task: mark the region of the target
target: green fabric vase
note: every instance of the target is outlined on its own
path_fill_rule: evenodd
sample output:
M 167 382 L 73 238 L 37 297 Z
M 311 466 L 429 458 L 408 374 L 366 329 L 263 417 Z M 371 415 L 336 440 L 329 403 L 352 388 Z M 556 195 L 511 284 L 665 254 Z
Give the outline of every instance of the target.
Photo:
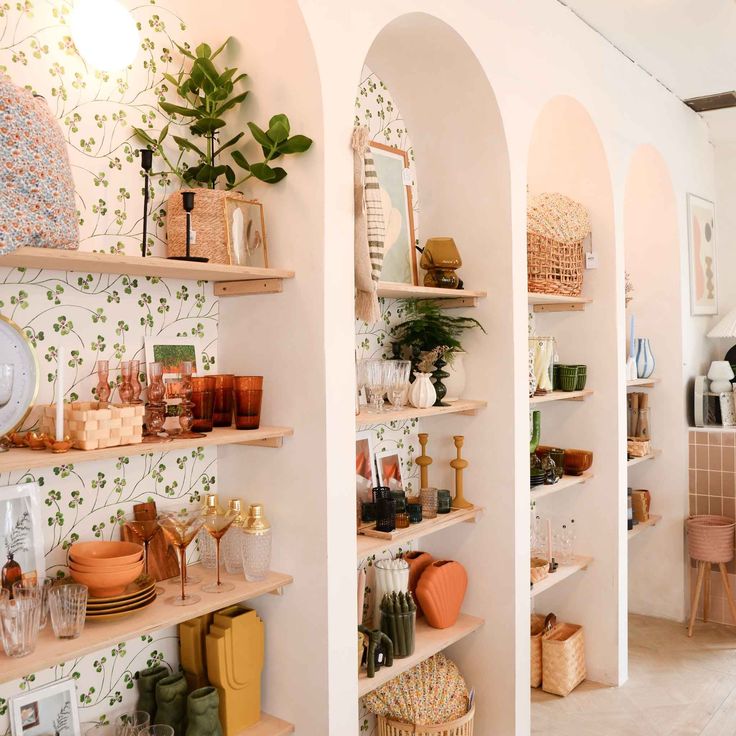
M 138 689 L 139 695 L 136 708 L 137 710 L 147 712 L 153 723 L 156 713 L 156 683 L 169 675 L 169 671 L 167 667 L 160 665 L 143 670 L 138 673 Z
M 224 736 L 219 718 L 219 697 L 217 689 L 213 687 L 203 687 L 192 692 L 189 696 L 187 704 L 188 725 L 186 731 L 186 736 Z
M 184 736 L 186 720 L 186 707 L 188 686 L 183 673 L 178 673 L 159 680 L 156 685 L 156 695 L 157 709 L 154 724 L 165 724 L 173 727 L 175 736 Z

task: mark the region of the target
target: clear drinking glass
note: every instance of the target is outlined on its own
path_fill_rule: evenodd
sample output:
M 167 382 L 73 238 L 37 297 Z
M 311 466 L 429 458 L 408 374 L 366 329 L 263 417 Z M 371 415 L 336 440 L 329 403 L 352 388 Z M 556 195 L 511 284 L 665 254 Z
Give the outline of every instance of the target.
M 35 587 L 20 590 L 17 596 L 10 600 L 8 591 L 4 589 L 0 595 L 0 624 L 3 647 L 7 656 L 14 657 L 21 657 L 32 653 L 35 649 L 38 637 L 42 602 L 42 588 Z
M 183 606 L 199 603 L 200 597 L 186 593 L 187 574 L 186 569 L 186 548 L 194 539 L 204 523 L 203 513 L 201 507 L 189 507 L 181 509 L 161 512 L 158 517 L 159 523 L 167 539 L 179 552 L 181 573 L 180 578 L 181 596 L 167 599 L 172 605 Z
M 39 628 L 42 629 L 46 628 L 48 617 L 48 593 L 50 589 L 55 582 L 55 580 L 49 577 L 30 581 L 21 580 L 14 583 L 12 587 L 14 598 L 17 594 L 17 591 L 29 588 L 41 588 L 42 604 L 40 618 Z
M 359 398 L 361 406 L 367 405 L 369 402 L 367 394 L 367 386 L 368 382 L 367 373 L 367 365 L 369 361 L 365 359 L 361 359 L 356 362 L 356 379 Z
M 116 736 L 140 736 L 150 725 L 150 715 L 144 711 L 133 711 L 121 715 L 115 720 Z
M 55 636 L 61 639 L 75 639 L 81 634 L 84 627 L 88 594 L 88 589 L 86 585 L 72 583 L 57 585 L 51 588 L 48 595 L 52 626 Z
M 157 724 L 153 725 L 149 725 L 140 732 L 140 736 L 174 736 L 175 732 L 172 726 L 165 724 Z
M 410 379 L 411 361 L 389 361 L 392 365 L 392 375 L 390 379 L 388 395 L 391 403 L 395 408 L 400 409 L 404 407 L 407 403 L 410 384 L 409 377 Z
M 378 414 L 384 410 L 384 397 L 387 391 L 388 377 L 391 369 L 385 365 L 390 361 L 378 360 L 371 360 L 366 362 L 366 373 L 367 389 L 371 411 Z
M 223 583 L 221 580 L 221 539 L 230 528 L 237 516 L 237 512 L 232 508 L 227 509 L 219 509 L 216 514 L 204 514 L 204 527 L 215 541 L 215 565 L 217 578 L 216 583 L 210 583 L 203 586 L 202 590 L 206 592 L 217 593 L 225 592 L 234 589 L 233 583 Z

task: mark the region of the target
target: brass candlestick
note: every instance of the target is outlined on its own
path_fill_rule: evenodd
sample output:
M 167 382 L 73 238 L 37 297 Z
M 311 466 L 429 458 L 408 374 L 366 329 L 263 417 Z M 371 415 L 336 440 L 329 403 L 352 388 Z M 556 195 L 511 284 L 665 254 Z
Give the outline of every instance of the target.
M 457 450 L 457 457 L 450 462 L 450 466 L 455 470 L 455 482 L 456 490 L 455 497 L 451 507 L 458 509 L 470 509 L 475 506 L 464 498 L 463 483 L 463 471 L 468 467 L 469 462 L 461 457 L 461 452 L 464 442 L 464 436 L 457 435 L 453 437 L 454 443 Z
M 419 433 L 418 437 L 422 450 L 422 454 L 414 461 L 420 468 L 420 489 L 429 487 L 428 480 L 428 466 L 432 464 L 433 461 L 431 457 L 426 454 L 426 448 L 428 441 L 428 433 Z

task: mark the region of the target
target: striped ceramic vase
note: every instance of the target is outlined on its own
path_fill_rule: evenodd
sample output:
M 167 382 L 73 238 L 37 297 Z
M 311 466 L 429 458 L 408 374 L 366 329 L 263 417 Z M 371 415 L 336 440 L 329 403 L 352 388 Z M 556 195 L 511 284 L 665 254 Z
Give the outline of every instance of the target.
M 637 377 L 643 379 L 648 378 L 653 374 L 655 367 L 655 361 L 648 338 L 638 338 L 636 341 L 636 359 Z

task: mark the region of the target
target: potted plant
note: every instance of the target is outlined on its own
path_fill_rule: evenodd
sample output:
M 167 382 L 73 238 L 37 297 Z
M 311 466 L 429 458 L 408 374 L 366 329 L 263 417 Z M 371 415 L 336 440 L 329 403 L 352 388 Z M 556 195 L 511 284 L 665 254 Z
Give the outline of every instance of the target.
M 239 108 L 247 99 L 249 92 L 241 88 L 247 75 L 231 67 L 220 69 L 213 63 L 230 42 L 230 37 L 215 51 L 203 42 L 192 52 L 188 46 L 176 46 L 190 63 L 176 75 L 164 74 L 164 79 L 172 85 L 177 96 L 176 102 L 161 99 L 159 106 L 169 117 L 169 122 L 157 133 L 151 129 L 134 128 L 136 136 L 164 162 L 166 168 L 154 175 L 176 177 L 181 183 L 184 191 L 196 190 L 195 209 L 192 215 L 192 228 L 206 234 L 206 246 L 214 261 L 228 263 L 225 211 L 225 197 L 252 178 L 268 184 L 277 184 L 288 175 L 284 168 L 272 164 L 287 155 L 305 152 L 311 147 L 312 139 L 300 134 L 292 135 L 289 119 L 285 114 L 273 115 L 265 131 L 254 122 L 248 122 L 249 133 L 260 147 L 263 160 L 250 162 L 238 146 L 247 132 L 242 130 L 224 134 L 228 124 L 223 116 Z M 171 236 L 183 232 L 184 213 L 180 193 L 175 193 L 167 201 L 167 227 L 169 238 L 169 251 L 183 249 L 183 241 L 179 243 Z M 170 135 L 171 125 L 188 125 L 191 136 Z M 175 157 L 165 148 L 171 136 L 179 151 Z

